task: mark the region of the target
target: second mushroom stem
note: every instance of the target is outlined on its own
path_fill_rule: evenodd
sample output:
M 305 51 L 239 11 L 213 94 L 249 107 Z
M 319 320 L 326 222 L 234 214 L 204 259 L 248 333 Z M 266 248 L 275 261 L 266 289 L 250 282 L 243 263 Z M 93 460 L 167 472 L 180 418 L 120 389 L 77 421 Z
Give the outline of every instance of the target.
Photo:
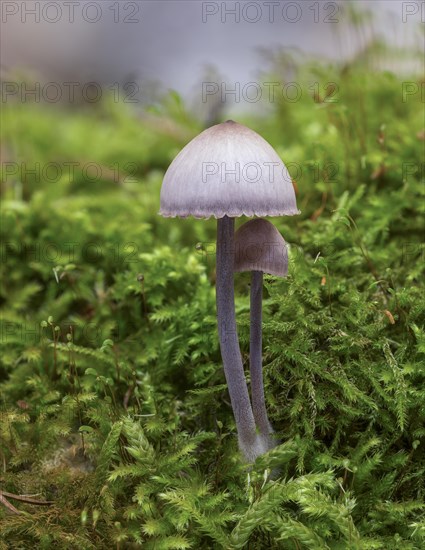
M 234 277 L 233 273 L 234 261 L 234 219 L 226 216 L 217 220 L 217 237 L 216 292 L 218 328 L 221 352 L 225 374 L 238 433 L 239 445 L 246 459 L 251 462 L 264 451 L 262 443 L 257 436 L 255 422 L 247 387 L 237 333 L 234 297 Z
M 266 410 L 264 389 L 262 367 L 262 304 L 263 282 L 263 271 L 251 271 L 251 278 L 250 305 L 250 363 L 251 389 L 253 412 L 256 424 L 267 448 L 272 445 L 271 436 L 273 430 L 270 424 Z

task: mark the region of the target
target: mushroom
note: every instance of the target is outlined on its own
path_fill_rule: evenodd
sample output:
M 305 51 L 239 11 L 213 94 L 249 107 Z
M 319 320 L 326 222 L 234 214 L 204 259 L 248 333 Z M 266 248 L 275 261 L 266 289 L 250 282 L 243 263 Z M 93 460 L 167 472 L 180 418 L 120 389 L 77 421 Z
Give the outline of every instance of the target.
M 250 359 L 251 393 L 253 412 L 255 422 L 264 446 L 269 449 L 273 447 L 276 441 L 272 436 L 273 430 L 268 418 L 265 402 L 262 368 L 262 297 L 263 273 L 284 277 L 288 274 L 288 255 L 285 241 L 273 224 L 266 220 L 258 218 L 249 221 L 239 227 L 235 234 L 235 255 L 234 272 L 240 272 L 251 271 L 250 310 Z
M 160 197 L 160 215 L 167 217 L 183 217 L 208 218 L 212 216 L 217 219 L 216 274 L 216 298 L 218 329 L 222 359 L 237 429 L 239 446 L 246 460 L 250 463 L 267 450 L 257 432 L 246 383 L 236 326 L 233 277 L 234 263 L 234 218 L 242 216 L 270 216 L 293 215 L 298 213 L 293 185 L 287 169 L 271 145 L 255 132 L 244 126 L 229 120 L 205 130 L 185 146 L 173 160 L 164 177 Z

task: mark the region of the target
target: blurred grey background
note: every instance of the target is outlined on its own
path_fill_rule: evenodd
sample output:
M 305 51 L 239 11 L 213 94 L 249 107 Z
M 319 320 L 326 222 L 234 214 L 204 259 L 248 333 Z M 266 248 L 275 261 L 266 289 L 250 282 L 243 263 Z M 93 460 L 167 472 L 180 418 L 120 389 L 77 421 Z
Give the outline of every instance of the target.
M 209 2 L 183 0 L 141 1 L 134 2 L 120 1 L 23 2 L 2 0 L 1 64 L 3 81 L 11 71 L 25 71 L 41 81 L 99 82 L 103 85 L 138 81 L 147 100 L 159 90 L 173 89 L 194 102 L 201 101 L 201 81 L 214 79 L 227 82 L 230 88 L 235 82 L 246 83 L 257 80 L 259 71 L 266 69 L 264 50 L 298 51 L 335 60 L 348 60 L 361 53 L 372 42 L 382 38 L 391 46 L 424 50 L 424 35 L 421 29 L 425 16 L 425 3 L 387 0 L 340 2 L 300 0 L 294 2 Z M 420 58 L 400 60 L 392 59 L 390 52 L 386 62 L 389 69 L 398 72 L 408 71 L 421 64 Z M 359 17 L 364 23 L 356 28 Z

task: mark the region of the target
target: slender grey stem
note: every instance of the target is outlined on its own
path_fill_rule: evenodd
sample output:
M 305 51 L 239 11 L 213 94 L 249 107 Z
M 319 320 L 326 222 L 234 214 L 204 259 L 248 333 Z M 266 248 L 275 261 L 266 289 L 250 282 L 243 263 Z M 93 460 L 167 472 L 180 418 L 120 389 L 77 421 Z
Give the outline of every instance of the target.
M 216 292 L 217 316 L 220 346 L 225 374 L 238 433 L 239 446 L 246 459 L 250 462 L 265 451 L 261 439 L 257 436 L 255 423 L 247 387 L 237 333 L 234 297 L 234 281 L 233 277 L 234 257 L 234 219 L 226 216 L 219 219 L 217 225 L 217 237 Z
M 262 305 L 263 283 L 263 272 L 259 271 L 251 271 L 251 278 L 250 307 L 250 362 L 251 388 L 253 412 L 256 424 L 265 443 L 269 447 L 273 446 L 270 435 L 273 431 L 267 415 L 264 391 L 262 367 Z

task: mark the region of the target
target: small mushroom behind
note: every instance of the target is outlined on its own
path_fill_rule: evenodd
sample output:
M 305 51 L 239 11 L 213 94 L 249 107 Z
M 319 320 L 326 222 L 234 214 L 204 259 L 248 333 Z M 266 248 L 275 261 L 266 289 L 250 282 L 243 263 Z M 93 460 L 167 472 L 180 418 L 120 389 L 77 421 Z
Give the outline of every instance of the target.
M 268 418 L 265 402 L 262 367 L 262 299 L 263 273 L 284 277 L 288 274 L 288 260 L 287 249 L 285 241 L 275 226 L 266 220 L 257 218 L 249 221 L 241 226 L 235 233 L 235 254 L 234 271 L 239 272 L 251 271 L 250 312 L 250 364 L 252 405 L 255 422 L 263 444 L 266 449 L 272 448 L 276 441 L 272 435 L 273 429 Z

